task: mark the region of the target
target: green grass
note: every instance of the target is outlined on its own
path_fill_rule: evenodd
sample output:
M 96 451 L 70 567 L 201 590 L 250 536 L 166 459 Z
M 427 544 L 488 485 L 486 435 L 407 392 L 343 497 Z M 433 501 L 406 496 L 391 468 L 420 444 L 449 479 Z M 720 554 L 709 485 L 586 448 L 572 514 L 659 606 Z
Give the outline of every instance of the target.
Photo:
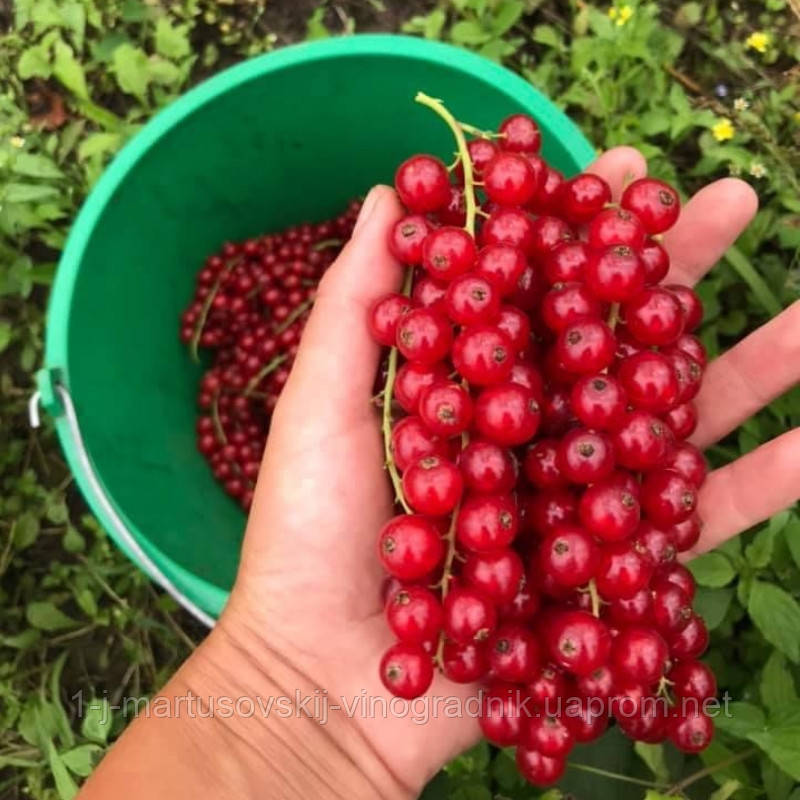
M 736 174 L 753 183 L 763 203 L 757 219 L 700 289 L 708 311 L 702 337 L 715 354 L 796 299 L 800 288 L 800 105 L 798 0 L 616 3 L 612 18 L 607 4 L 534 0 L 443 0 L 436 2 L 254 0 L 146 2 L 139 0 L 20 0 L 0 11 L 0 328 L 0 798 L 68 798 L 124 724 L 119 714 L 108 727 L 88 705 L 154 692 L 204 633 L 121 556 L 94 522 L 72 484 L 49 426 L 34 434 L 27 426 L 26 405 L 41 358 L 45 303 L 61 247 L 78 207 L 114 152 L 157 110 L 191 85 L 224 66 L 295 40 L 371 30 L 398 30 L 471 48 L 516 70 L 562 105 L 600 149 L 624 143 L 642 148 L 654 173 L 675 182 L 687 193 L 717 176 Z M 698 604 L 714 628 L 709 660 L 738 706 L 703 759 L 684 759 L 668 747 L 632 748 L 613 733 L 575 757 L 585 766 L 665 787 L 683 780 L 688 797 L 800 799 L 800 702 L 796 696 L 800 650 L 800 518 L 792 510 L 697 562 Z M 509 755 L 481 745 L 449 766 L 428 788 L 428 797 L 466 800 L 539 797 L 519 781 Z M 764 411 L 711 452 L 719 464 L 800 423 L 800 393 L 796 390 Z M 572 767 L 565 785 L 576 797 L 643 798 L 646 788 Z

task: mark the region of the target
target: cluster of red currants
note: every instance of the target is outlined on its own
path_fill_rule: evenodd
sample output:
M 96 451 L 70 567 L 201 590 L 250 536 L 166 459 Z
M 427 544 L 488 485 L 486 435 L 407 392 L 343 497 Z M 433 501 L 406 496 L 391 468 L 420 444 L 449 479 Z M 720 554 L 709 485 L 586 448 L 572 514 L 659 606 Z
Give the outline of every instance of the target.
M 342 215 L 326 222 L 291 227 L 284 231 L 224 245 L 219 253 L 208 257 L 197 275 L 194 298 L 181 318 L 180 337 L 197 359 L 199 347 L 212 352 L 212 363 L 201 379 L 198 393 L 197 446 L 226 492 L 247 509 L 250 505 L 273 409 L 288 378 L 319 279 L 350 236 L 361 204 L 355 200 Z
M 516 745 L 519 769 L 533 784 L 546 785 L 559 779 L 572 745 L 599 737 L 613 715 L 626 735 L 649 743 L 668 739 L 687 753 L 707 747 L 714 730 L 705 706 L 717 693 L 713 673 L 698 659 L 708 643 L 707 627 L 693 609 L 694 579 L 675 557 L 697 544 L 701 524 L 694 507 L 707 470 L 702 452 L 686 441 L 697 424 L 694 404 L 707 357 L 694 332 L 702 318 L 702 305 L 690 287 L 660 284 L 668 274 L 669 256 L 658 240 L 678 219 L 680 203 L 674 188 L 649 177 L 629 182 L 617 204 L 605 179 L 587 172 L 567 180 L 540 157 L 540 130 L 533 118 L 515 113 L 497 131 L 466 141 L 463 127 L 436 101 L 430 101 L 455 132 L 461 156 L 452 168 L 430 155 L 414 155 L 398 167 L 394 185 L 408 213 L 392 229 L 388 246 L 407 268 L 405 291 L 378 299 L 367 320 L 374 339 L 390 348 L 383 398 L 387 464 L 402 513 L 380 530 L 378 554 L 387 573 L 386 617 L 396 640 L 381 660 L 380 675 L 390 693 L 409 699 L 427 692 L 436 666 L 454 682 L 485 681 L 481 727 L 489 740 L 501 746 Z

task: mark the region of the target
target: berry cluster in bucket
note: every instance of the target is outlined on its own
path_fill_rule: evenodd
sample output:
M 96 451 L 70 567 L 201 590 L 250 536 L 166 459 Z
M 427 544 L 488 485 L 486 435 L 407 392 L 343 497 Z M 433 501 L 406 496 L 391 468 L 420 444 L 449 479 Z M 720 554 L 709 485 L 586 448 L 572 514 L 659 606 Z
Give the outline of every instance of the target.
M 388 246 L 405 268 L 404 290 L 378 299 L 367 319 L 374 340 L 389 348 L 382 397 L 387 464 L 399 512 L 378 533 L 378 554 L 387 574 L 386 619 L 396 641 L 380 660 L 380 679 L 399 698 L 417 698 L 430 688 L 436 669 L 456 683 L 483 682 L 481 730 L 497 746 L 516 746 L 518 769 L 535 785 L 557 782 L 572 746 L 601 736 L 612 718 L 629 738 L 654 743 L 669 739 L 684 752 L 697 753 L 710 743 L 714 725 L 703 704 L 717 694 L 714 674 L 699 659 L 709 642 L 706 626 L 692 607 L 695 582 L 676 556 L 698 543 L 697 494 L 707 472 L 703 454 L 688 441 L 698 421 L 692 400 L 699 390 L 707 355 L 695 332 L 703 310 L 693 289 L 669 282 L 669 256 L 659 240 L 680 216 L 679 196 L 671 186 L 650 177 L 629 182 L 616 202 L 605 179 L 588 172 L 566 179 L 542 158 L 540 129 L 531 117 L 514 113 L 494 133 L 459 123 L 439 101 L 420 93 L 416 98 L 450 125 L 457 145 L 456 161 L 450 167 L 432 155 L 414 155 L 397 168 L 394 185 L 408 214 L 392 228 Z
M 180 337 L 197 360 L 200 348 L 209 353 L 213 362 L 202 377 L 198 391 L 197 446 L 225 491 L 248 510 L 269 428 L 270 415 L 287 380 L 321 275 L 332 263 L 351 234 L 361 203 L 354 200 L 343 214 L 326 222 L 289 227 L 284 231 L 224 245 L 219 253 L 209 256 L 197 275 L 194 297 L 181 318 Z

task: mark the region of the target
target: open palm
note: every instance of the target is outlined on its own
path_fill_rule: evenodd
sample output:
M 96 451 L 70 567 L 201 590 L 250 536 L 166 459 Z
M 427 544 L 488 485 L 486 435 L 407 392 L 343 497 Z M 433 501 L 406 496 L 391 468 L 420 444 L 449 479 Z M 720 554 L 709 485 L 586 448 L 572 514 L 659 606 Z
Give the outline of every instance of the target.
M 372 300 L 399 287 L 403 273 L 386 248 L 387 229 L 403 213 L 391 189 L 379 187 L 371 192 L 353 239 L 324 278 L 293 371 L 276 410 L 246 536 L 241 569 L 226 617 L 233 629 L 247 631 L 333 697 L 385 696 L 376 665 L 392 638 L 383 620 L 381 597 L 382 572 L 375 554 L 376 533 L 393 511 L 377 417 L 371 398 L 380 352 L 369 336 L 364 318 Z M 800 302 L 709 365 L 697 403 L 701 423 L 692 439 L 700 448 L 710 446 L 791 385 L 800 371 Z M 794 502 L 800 490 L 800 431 L 793 430 L 709 475 L 700 495 L 699 509 L 706 526 L 694 553 L 707 550 Z M 676 226 L 664 238 L 673 263 L 668 281 L 695 284 L 717 261 L 753 217 L 758 201 L 747 183 L 725 178 L 705 188 L 687 203 Z M 479 736 L 475 719 L 439 717 L 422 726 L 412 718 L 355 716 L 362 740 L 410 793 L 416 793 L 435 771 Z M 602 155 L 589 170 L 605 177 L 618 197 L 624 182 L 646 174 L 644 158 L 631 148 L 618 148 Z M 468 697 L 475 687 L 460 687 L 437 678 L 431 695 Z

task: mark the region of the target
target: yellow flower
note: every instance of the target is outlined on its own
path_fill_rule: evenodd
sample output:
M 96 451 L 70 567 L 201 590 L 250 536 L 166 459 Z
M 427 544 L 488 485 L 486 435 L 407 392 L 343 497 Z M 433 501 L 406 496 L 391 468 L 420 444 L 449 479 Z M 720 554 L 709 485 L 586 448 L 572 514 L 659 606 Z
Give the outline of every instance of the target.
M 634 12 L 632 7 L 626 4 L 626 5 L 619 7 L 613 6 L 608 9 L 608 15 L 610 19 L 615 20 L 617 26 L 623 26 L 632 17 Z
M 765 53 L 770 42 L 770 35 L 762 31 L 756 31 L 749 35 L 745 42 L 747 48 L 756 50 L 760 53 Z
M 795 122 L 800 123 L 800 111 L 795 111 L 793 115 L 793 118 Z
M 734 127 L 728 118 L 720 118 L 711 128 L 712 135 L 719 143 L 733 138 L 735 131 Z
M 744 111 L 748 109 L 750 104 L 745 98 L 735 98 L 733 105 L 735 111 L 740 112 Z
M 24 137 L 14 135 L 9 139 L 11 146 L 19 149 L 23 147 L 25 143 Z
M 756 178 L 761 178 L 766 176 L 767 171 L 765 166 L 759 162 L 753 162 L 750 167 L 749 170 L 750 175 Z

